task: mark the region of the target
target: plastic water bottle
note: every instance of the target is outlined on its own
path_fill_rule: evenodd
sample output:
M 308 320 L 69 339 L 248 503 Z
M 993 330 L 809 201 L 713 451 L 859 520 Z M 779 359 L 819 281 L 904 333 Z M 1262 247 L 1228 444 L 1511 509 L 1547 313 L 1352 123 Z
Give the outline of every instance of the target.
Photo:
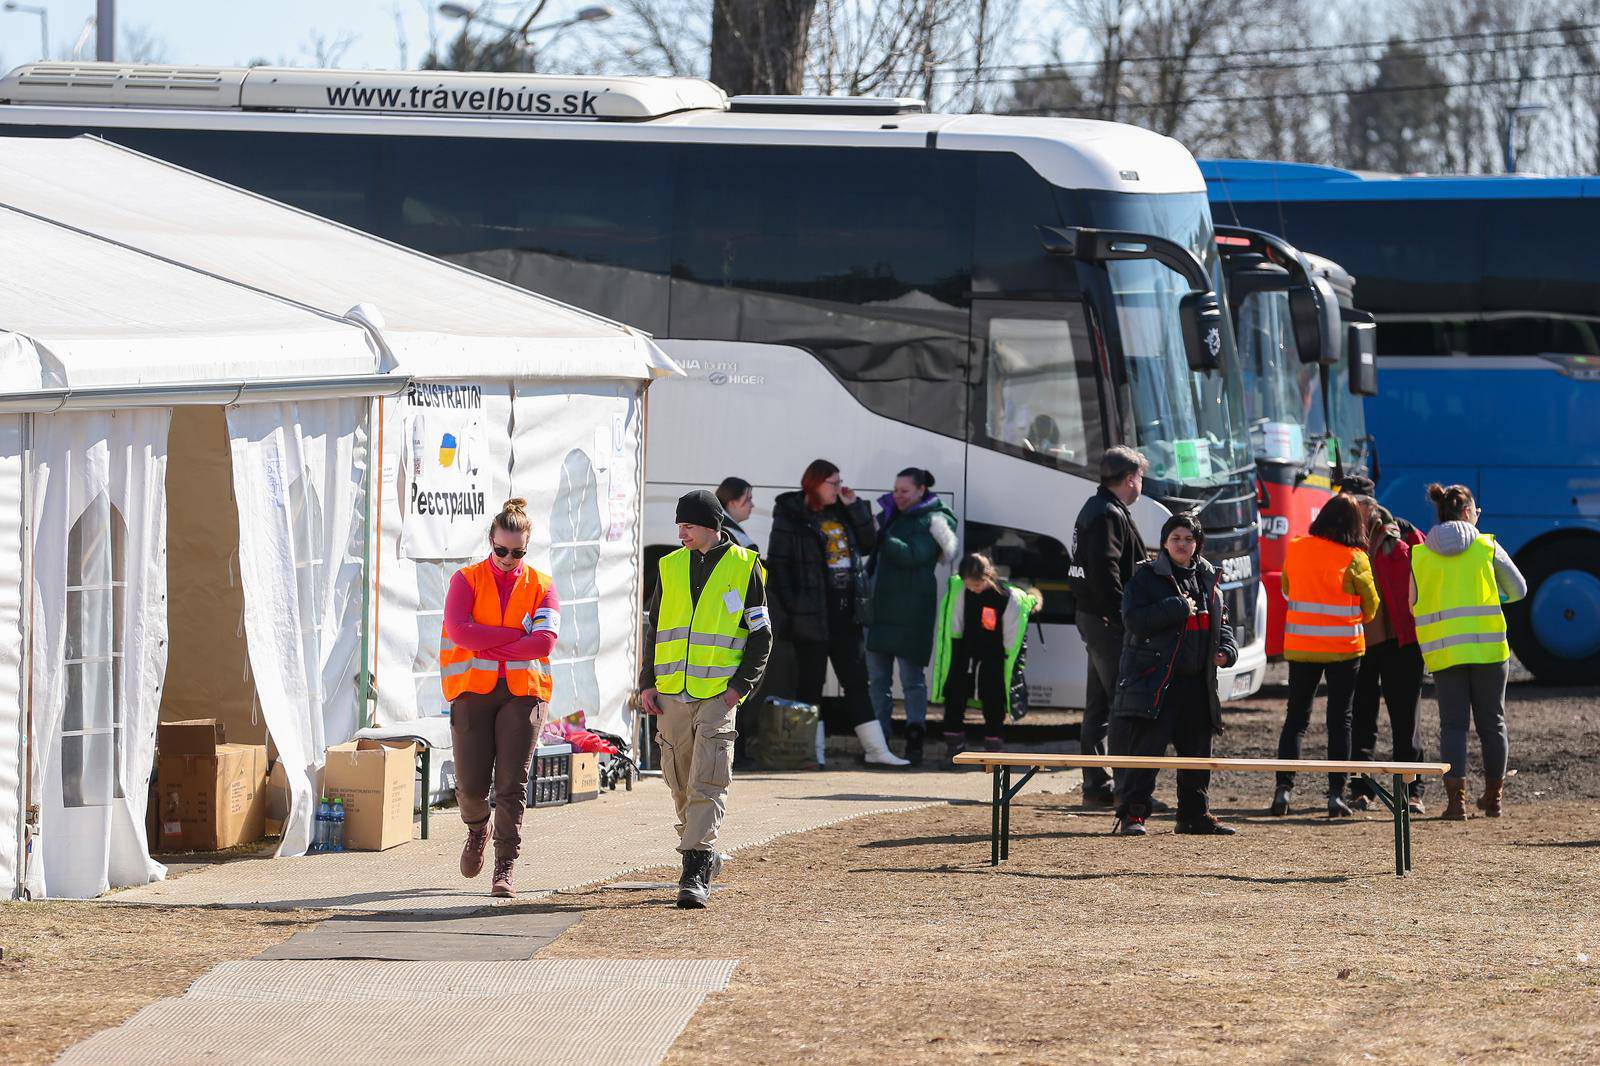
M 329 838 L 329 827 L 331 823 L 331 806 L 327 797 L 322 797 L 317 812 L 310 852 L 319 853 L 326 850 Z
M 344 852 L 345 811 L 343 797 L 334 798 L 330 826 L 331 830 L 330 845 L 329 850 L 336 852 Z

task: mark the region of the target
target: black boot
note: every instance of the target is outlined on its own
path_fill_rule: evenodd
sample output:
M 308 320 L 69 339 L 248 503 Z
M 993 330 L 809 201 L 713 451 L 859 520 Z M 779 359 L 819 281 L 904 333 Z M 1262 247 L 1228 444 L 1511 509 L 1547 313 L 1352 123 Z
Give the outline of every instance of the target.
M 680 878 L 677 905 L 680 909 L 701 909 L 707 905 L 712 861 L 712 853 L 707 850 L 682 852 L 682 873 Z
M 921 767 L 923 760 L 924 742 L 926 730 L 924 726 L 919 724 L 907 725 L 905 749 L 905 757 L 912 767 Z

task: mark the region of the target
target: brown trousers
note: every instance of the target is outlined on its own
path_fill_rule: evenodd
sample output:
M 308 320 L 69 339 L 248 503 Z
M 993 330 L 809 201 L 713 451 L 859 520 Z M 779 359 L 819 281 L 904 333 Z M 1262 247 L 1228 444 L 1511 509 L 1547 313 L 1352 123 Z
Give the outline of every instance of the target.
M 464 823 L 471 828 L 484 825 L 490 818 L 489 795 L 492 781 L 495 795 L 493 837 L 497 854 L 508 852 L 514 857 L 520 853 L 521 827 L 526 805 L 527 785 L 534 749 L 543 725 L 546 705 L 533 696 L 513 696 L 503 677 L 489 694 L 465 693 L 452 702 L 450 712 L 457 801 Z
M 736 712 L 719 696 L 700 701 L 686 695 L 660 695 L 658 699 L 661 712 L 657 719 L 659 756 L 664 778 L 673 796 L 680 851 L 713 850 L 725 814 L 727 791 L 731 781 Z

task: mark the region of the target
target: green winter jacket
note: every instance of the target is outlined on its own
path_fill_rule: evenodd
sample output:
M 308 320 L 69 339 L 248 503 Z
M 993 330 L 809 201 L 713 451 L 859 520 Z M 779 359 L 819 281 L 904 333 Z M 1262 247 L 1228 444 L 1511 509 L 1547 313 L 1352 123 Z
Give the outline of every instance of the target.
M 958 549 L 955 515 L 940 497 L 930 494 L 904 514 L 894 510 L 892 494 L 879 499 L 884 512 L 879 519 L 878 542 L 867 567 L 872 586 L 870 623 L 865 644 L 869 650 L 927 664 L 932 651 L 938 610 L 938 584 L 935 570 L 941 562 L 953 562 Z
M 953 657 L 953 641 L 960 638 L 959 630 L 964 620 L 962 609 L 966 590 L 959 576 L 952 576 L 940 611 L 929 703 L 942 704 Z M 1009 583 L 1000 582 L 1012 600 L 1003 621 L 1006 640 L 1005 681 L 1008 718 L 1013 709 L 1017 663 L 1026 643 L 1026 633 L 1030 617 L 1039 606 L 1032 595 Z M 975 690 L 970 706 L 981 709 L 981 702 Z

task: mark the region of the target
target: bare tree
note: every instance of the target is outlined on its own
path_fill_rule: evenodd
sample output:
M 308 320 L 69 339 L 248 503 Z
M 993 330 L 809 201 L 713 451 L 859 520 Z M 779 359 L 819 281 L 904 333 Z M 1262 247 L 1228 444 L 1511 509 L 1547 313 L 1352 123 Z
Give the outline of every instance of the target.
M 313 29 L 299 51 L 307 56 L 315 67 L 324 68 L 335 68 L 339 66 L 350 49 L 358 39 L 358 35 L 348 30 L 340 30 L 331 37 Z
M 797 94 L 803 92 L 806 52 L 816 0 L 712 0 L 710 51 L 710 78 L 731 94 Z
M 169 61 L 169 52 L 165 40 L 154 32 L 150 27 L 142 25 L 123 25 L 121 32 L 122 39 L 119 48 L 119 54 L 125 62 L 136 63 L 163 63 Z

